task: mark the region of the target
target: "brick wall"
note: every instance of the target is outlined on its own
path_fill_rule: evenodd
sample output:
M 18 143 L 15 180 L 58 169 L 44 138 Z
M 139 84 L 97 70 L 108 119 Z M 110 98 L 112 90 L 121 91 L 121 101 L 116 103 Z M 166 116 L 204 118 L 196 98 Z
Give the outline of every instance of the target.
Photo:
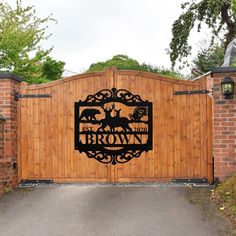
M 20 78 L 10 74 L 0 74 L 0 193 L 4 191 L 5 188 L 12 188 L 16 186 L 18 181 L 17 170 L 17 165 L 16 167 L 17 161 L 17 102 L 14 98 L 14 91 L 19 91 L 20 87 L 20 82 L 21 82 Z
M 213 144 L 214 166 L 214 173 L 215 177 L 218 177 L 220 181 L 224 181 L 228 177 L 232 175 L 236 170 L 236 97 L 234 94 L 233 99 L 225 99 L 221 92 L 220 85 L 225 76 L 230 76 L 236 83 L 236 72 L 232 73 L 213 73 L 211 79 L 208 78 L 208 84 L 213 87 L 214 91 L 213 98 Z

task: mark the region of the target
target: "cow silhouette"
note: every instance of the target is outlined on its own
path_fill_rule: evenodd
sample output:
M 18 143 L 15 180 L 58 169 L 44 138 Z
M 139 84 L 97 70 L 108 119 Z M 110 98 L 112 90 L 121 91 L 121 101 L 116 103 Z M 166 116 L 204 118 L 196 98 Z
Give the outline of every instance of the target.
M 101 114 L 101 112 L 99 110 L 95 109 L 84 109 L 81 114 L 80 119 L 81 120 L 84 118 L 88 121 L 96 120 L 96 116 L 97 114 Z

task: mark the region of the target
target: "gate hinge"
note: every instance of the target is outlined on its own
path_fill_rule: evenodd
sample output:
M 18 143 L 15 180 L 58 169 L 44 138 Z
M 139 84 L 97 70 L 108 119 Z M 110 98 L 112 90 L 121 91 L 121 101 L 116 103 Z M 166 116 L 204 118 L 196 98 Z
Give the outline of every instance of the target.
M 21 94 L 17 92 L 15 92 L 15 100 L 17 101 L 22 98 L 51 98 L 52 96 L 52 94 Z
M 189 179 L 191 178 L 187 179 L 189 178 L 185 179 L 173 179 L 172 182 L 175 183 L 184 184 L 184 183 L 188 184 L 186 183 L 201 184 L 206 184 L 208 183 L 208 179 L 206 178 L 201 178 L 203 179 L 199 178 Z
M 175 91 L 174 90 L 173 95 L 185 95 L 200 94 L 206 94 L 211 92 L 208 90 L 192 90 L 186 91 L 188 90 L 184 91 Z
M 53 182 L 53 180 L 49 179 L 32 180 L 30 179 L 24 179 L 22 180 L 21 181 L 21 186 L 35 185 L 38 184 L 52 184 Z

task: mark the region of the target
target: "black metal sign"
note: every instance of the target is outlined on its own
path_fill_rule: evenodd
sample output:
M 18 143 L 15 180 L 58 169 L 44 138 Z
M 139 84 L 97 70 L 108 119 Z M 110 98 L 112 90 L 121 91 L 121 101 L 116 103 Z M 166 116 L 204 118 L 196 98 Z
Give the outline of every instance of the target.
M 134 95 L 128 90 L 112 88 L 111 90 L 107 89 L 102 90 L 93 95 L 88 95 L 84 101 L 75 102 L 75 149 L 80 151 L 86 153 L 89 158 L 94 158 L 102 163 L 111 163 L 114 165 L 118 163 L 123 163 L 127 162 L 133 158 L 139 158 L 143 151 L 152 150 L 152 103 L 141 99 L 140 95 Z

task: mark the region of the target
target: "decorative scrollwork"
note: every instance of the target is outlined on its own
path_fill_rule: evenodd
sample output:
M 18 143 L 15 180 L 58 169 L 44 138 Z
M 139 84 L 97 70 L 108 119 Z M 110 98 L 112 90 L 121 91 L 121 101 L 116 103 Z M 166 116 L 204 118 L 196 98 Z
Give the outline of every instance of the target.
M 125 163 L 131 160 L 131 159 L 140 157 L 141 153 L 142 155 L 143 150 L 130 150 L 118 155 L 116 155 L 116 163 Z
M 126 90 L 122 89 L 118 90 L 117 89 L 115 96 L 116 94 L 116 98 L 127 102 L 144 102 L 139 95 L 134 95 L 130 92 Z
M 85 152 L 89 158 L 93 158 L 104 164 L 107 164 L 112 162 L 112 156 L 108 155 L 106 152 L 96 151 L 85 151 Z
M 122 152 L 114 154 L 98 151 L 85 151 L 85 152 L 89 158 L 93 158 L 102 163 L 105 164 L 111 163 L 111 164 L 115 165 L 118 163 L 122 164 L 127 162 L 134 158 L 139 158 L 143 151 L 141 150 L 135 151 L 137 150 L 129 150 L 131 151 Z
M 113 91 L 108 89 L 103 89 L 105 90 L 102 90 L 93 95 L 88 95 L 86 99 L 85 98 L 84 102 L 93 102 L 93 103 L 105 101 L 108 99 L 113 97 Z
M 139 95 L 135 95 L 128 91 L 124 89 L 120 89 L 118 90 L 115 88 L 110 89 L 112 90 L 106 89 L 102 90 L 93 95 L 88 95 L 86 99 L 82 102 L 91 102 L 96 103 L 103 102 L 105 103 L 112 99 L 113 99 L 120 102 L 144 102 Z

